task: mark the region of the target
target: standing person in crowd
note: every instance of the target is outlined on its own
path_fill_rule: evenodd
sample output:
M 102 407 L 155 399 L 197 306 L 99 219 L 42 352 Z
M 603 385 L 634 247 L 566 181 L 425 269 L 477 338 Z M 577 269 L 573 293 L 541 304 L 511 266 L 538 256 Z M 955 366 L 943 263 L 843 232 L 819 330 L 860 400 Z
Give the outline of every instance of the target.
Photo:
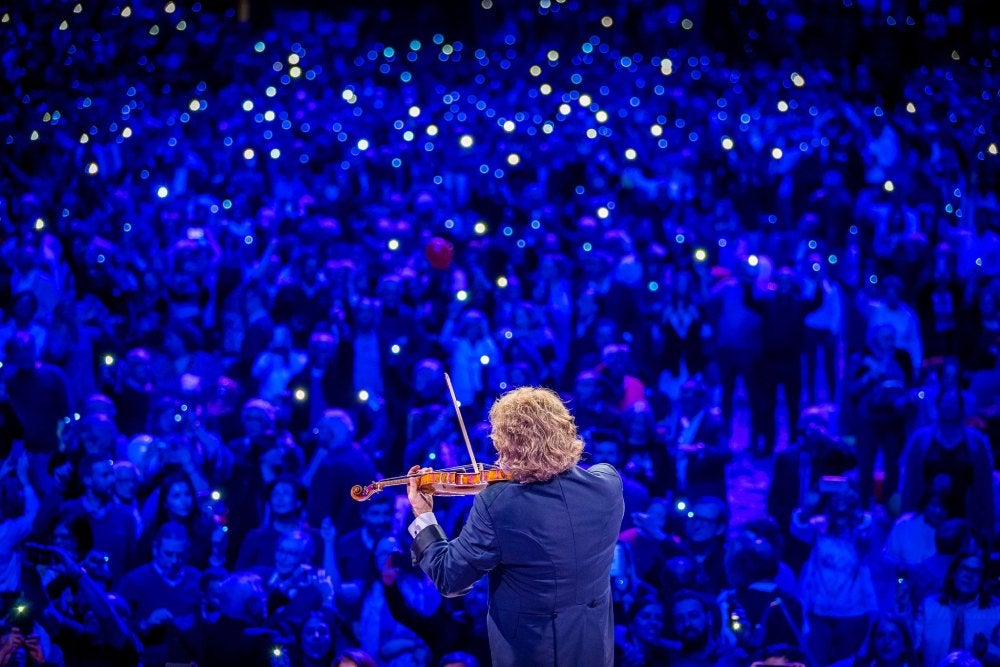
M 667 609 L 666 616 L 672 630 L 672 635 L 681 645 L 669 653 L 669 661 L 660 663 L 650 662 L 650 666 L 654 664 L 680 665 L 684 667 L 735 667 L 740 664 L 741 653 L 735 648 L 727 646 L 721 641 L 717 607 L 701 593 L 688 590 L 683 590 L 676 593 Z
M 676 644 L 667 640 L 664 633 L 666 627 L 662 603 L 658 599 L 646 597 L 636 601 L 626 616 L 626 623 L 616 627 L 615 640 L 615 667 L 652 667 L 656 665 L 670 664 L 671 649 L 676 648 Z
M 212 535 L 216 527 L 210 516 L 206 516 L 190 478 L 182 471 L 167 476 L 159 487 L 156 499 L 156 512 L 154 518 L 142 533 L 137 546 L 137 556 L 141 562 L 150 557 L 154 540 L 161 527 L 168 522 L 175 522 L 185 526 L 187 543 L 186 556 L 188 563 L 201 569 L 208 567 L 212 548 Z
M 309 489 L 308 518 L 311 525 L 318 525 L 326 515 L 332 517 L 340 532 L 349 532 L 361 526 L 357 509 L 349 494 L 351 487 L 363 480 L 367 482 L 376 479 L 376 471 L 369 455 L 354 439 L 355 431 L 354 421 L 346 411 L 338 408 L 325 410 L 315 425 L 316 441 L 313 457 L 303 475 L 302 483 Z
M 705 583 L 705 589 L 716 594 L 725 587 L 726 579 L 724 562 L 725 558 L 725 544 L 729 523 L 729 513 L 726 503 L 721 499 L 711 496 L 704 496 L 689 503 L 687 515 L 684 520 L 682 546 L 697 565 Z
M 200 613 L 202 597 L 200 586 L 201 572 L 186 563 L 189 544 L 187 530 L 179 522 L 169 521 L 158 527 L 153 544 L 152 560 L 127 573 L 116 586 L 116 590 L 130 607 L 133 626 L 143 645 L 142 659 L 145 664 L 152 665 L 191 660 L 199 657 L 198 641 L 192 636 Z
M 513 480 L 494 484 L 476 496 L 470 517 L 458 538 L 449 542 L 433 516 L 433 496 L 422 492 L 412 479 L 407 494 L 416 517 L 411 527 L 414 558 L 444 595 L 464 594 L 483 574 L 490 574 L 491 594 L 488 627 L 494 666 L 531 664 L 539 666 L 588 662 L 609 666 L 613 664 L 613 625 L 609 573 L 623 513 L 621 480 L 611 466 L 596 465 L 585 471 L 577 466 L 583 447 L 570 412 L 552 390 L 523 387 L 501 396 L 490 409 L 492 439 L 499 455 L 498 464 Z M 409 474 L 423 471 L 415 465 Z
M 57 424 L 70 414 L 69 391 L 65 374 L 58 367 L 39 361 L 36 345 L 27 331 L 18 331 L 7 341 L 2 375 L 7 396 L 14 413 L 22 428 L 25 447 L 31 458 L 32 479 L 37 484 L 47 480 L 45 470 L 48 458 L 58 447 Z
M 690 499 L 708 496 L 726 499 L 726 466 L 733 459 L 720 410 L 710 405 L 708 390 L 698 378 L 691 378 L 684 382 L 679 391 L 678 403 L 669 419 L 669 424 L 665 437 L 676 481 L 674 489 L 677 497 Z M 670 475 L 668 471 L 661 470 L 660 474 Z
M 895 331 L 888 323 L 872 327 L 869 331 L 867 348 L 856 361 L 847 386 L 856 423 L 857 452 L 859 464 L 859 486 L 863 506 L 868 507 L 874 495 L 874 474 L 877 457 L 881 450 L 885 476 L 882 488 L 881 500 L 887 503 L 896 492 L 900 475 L 900 460 L 906 436 L 906 424 L 910 406 L 909 389 L 912 383 L 911 363 L 906 353 L 895 346 Z
M 824 291 L 815 291 L 808 301 L 802 293 L 797 274 L 789 267 L 781 267 L 775 277 L 775 282 L 762 293 L 754 292 L 749 285 L 745 285 L 746 295 L 745 304 L 759 314 L 761 322 L 762 350 L 753 376 L 756 388 L 750 390 L 759 396 L 761 436 L 764 442 L 750 442 L 751 448 L 756 456 L 770 456 L 776 446 L 778 394 L 779 386 L 783 389 L 788 410 L 789 431 L 795 433 L 798 418 L 802 387 L 802 357 L 805 350 L 806 330 L 805 318 L 822 305 Z
M 846 478 L 828 478 L 820 480 L 819 493 L 810 494 L 805 505 L 792 513 L 791 534 L 812 547 L 800 574 L 799 591 L 809 624 L 809 632 L 806 639 L 808 651 L 817 663 L 823 665 L 842 659 L 857 651 L 863 641 L 870 614 L 877 609 L 875 588 L 866 558 L 872 527 L 872 516 L 861 509 L 858 495 Z
M 925 667 L 936 667 L 953 650 L 968 650 L 987 664 L 995 664 L 1000 658 L 1000 646 L 993 642 L 1000 627 L 1000 607 L 986 588 L 985 561 L 979 552 L 966 551 L 956 557 L 947 573 L 943 592 L 926 597 L 917 611 L 913 624 L 917 650 Z
M 84 517 L 90 525 L 93 536 L 93 549 L 104 554 L 109 568 L 111 581 L 115 582 L 134 565 L 138 538 L 138 526 L 136 518 L 128 508 L 115 502 L 112 497 L 112 488 L 115 482 L 114 462 L 105 456 L 87 455 L 80 462 L 78 468 L 84 491 L 81 497 L 63 502 L 59 508 L 59 516 L 77 515 Z M 45 531 L 48 527 L 36 526 L 36 530 Z
M 298 530 L 308 534 L 313 544 L 320 544 L 321 537 L 316 530 L 309 526 L 304 516 L 304 509 L 308 500 L 308 491 L 294 476 L 281 476 L 270 484 L 267 490 L 268 508 L 266 521 L 253 530 L 247 535 L 240 548 L 236 564 L 237 570 L 244 570 L 255 567 L 273 567 L 278 544 L 284 536 Z
M 838 400 L 837 392 L 840 378 L 840 364 L 839 347 L 843 326 L 843 294 L 839 282 L 829 276 L 828 263 L 819 254 L 813 253 L 808 256 L 808 269 L 803 271 L 803 296 L 811 301 L 820 293 L 821 305 L 804 317 L 805 332 L 804 347 L 806 366 L 806 395 L 810 404 L 816 404 L 822 401 L 832 403 Z M 820 397 L 820 370 L 823 374 L 825 396 Z
M 939 477 L 944 478 L 948 492 L 944 499 L 947 515 L 955 517 L 968 517 L 981 545 L 988 548 L 995 532 L 994 519 L 994 506 L 993 457 L 989 441 L 978 431 L 965 424 L 965 406 L 962 390 L 952 387 L 938 396 L 936 423 L 917 430 L 911 437 L 905 451 L 903 462 L 902 511 L 914 511 L 927 491 L 932 488 Z
M 837 667 L 917 667 L 918 663 L 911 631 L 905 619 L 890 613 L 879 613 L 872 622 L 865 644 L 859 652 L 851 659 L 836 663 Z
M 792 515 L 795 509 L 805 504 L 810 493 L 818 491 L 819 480 L 825 476 L 842 476 L 857 468 L 857 458 L 853 449 L 846 443 L 831 432 L 830 411 L 831 405 L 807 407 L 800 418 L 797 438 L 776 454 L 770 483 L 767 490 L 766 507 L 768 514 L 775 519 L 782 530 L 786 539 L 784 558 L 797 570 L 808 556 L 808 548 L 799 540 L 788 540 Z
M 908 374 L 914 375 L 921 366 L 924 358 L 920 322 L 916 312 L 903 300 L 904 288 L 902 281 L 896 276 L 888 276 L 882 282 L 881 299 L 866 301 L 866 296 L 864 292 L 859 293 L 869 331 L 884 325 L 890 327 L 893 333 L 891 341 L 893 347 L 905 352 L 909 358 Z

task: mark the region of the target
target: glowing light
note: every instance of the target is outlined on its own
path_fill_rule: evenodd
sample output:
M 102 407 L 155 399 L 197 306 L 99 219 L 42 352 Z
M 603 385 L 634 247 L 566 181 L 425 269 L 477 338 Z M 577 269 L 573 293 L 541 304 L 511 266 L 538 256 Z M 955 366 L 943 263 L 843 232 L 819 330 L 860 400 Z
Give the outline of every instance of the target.
M 275 116 L 275 115 L 274 111 L 270 110 L 269 110 L 264 113 L 264 119 L 269 122 L 274 120 Z
M 503 124 L 504 131 L 508 132 L 513 132 L 517 125 L 511 120 L 506 120 Z
M 291 53 L 288 57 L 287 60 L 290 65 L 297 65 L 300 61 L 299 55 L 295 53 Z
M 727 136 L 722 138 L 721 144 L 724 150 L 732 150 L 734 143 L 731 138 Z
M 268 97 L 273 97 L 275 96 L 277 91 L 275 87 L 271 86 L 268 86 L 265 90 L 265 95 Z
M 601 20 L 601 25 L 606 28 L 609 28 L 613 26 L 613 18 L 610 16 L 604 16 Z
M 306 399 L 306 392 L 303 388 L 299 388 L 294 391 L 294 396 L 295 400 L 301 402 Z
M 122 17 L 127 18 L 131 16 L 132 11 L 130 7 L 126 6 L 121 10 L 120 15 Z
M 595 114 L 595 118 L 599 123 L 603 123 L 607 121 L 609 115 L 605 111 L 601 110 Z
M 87 168 L 87 172 L 89 175 L 93 175 L 97 174 L 99 169 L 97 164 L 94 162 L 90 162 Z
M 393 344 L 390 348 L 390 352 L 393 354 L 399 354 L 401 350 L 401 346 L 397 344 Z
M 504 288 L 508 286 L 508 279 L 504 276 L 499 276 L 496 280 L 496 285 L 500 288 Z
M 805 79 L 799 74 L 797 72 L 793 72 L 790 77 L 793 84 L 797 87 L 801 87 L 805 85 Z
M 362 138 L 358 140 L 357 144 L 357 148 L 362 151 L 367 150 L 370 144 L 367 139 Z
M 586 136 L 590 139 L 595 139 L 597 136 L 597 132 L 595 129 L 591 128 L 586 131 Z
M 106 366 L 110 366 L 114 364 L 115 360 L 113 356 L 109 354 L 107 354 L 103 356 L 103 361 Z
M 693 28 L 694 22 L 687 18 L 686 18 L 682 20 L 681 24 L 683 29 L 686 30 L 690 30 Z
M 672 60 L 668 58 L 661 59 L 660 72 L 665 76 L 670 76 L 673 72 L 673 65 Z
M 416 118 L 420 116 L 421 110 L 418 106 L 414 105 L 408 109 L 408 115 L 412 118 Z
M 200 110 L 200 101 L 196 99 L 192 99 L 188 106 L 189 110 L 193 112 Z
M 779 148 L 776 147 L 772 149 L 771 154 L 774 159 L 781 159 L 783 155 L 783 151 Z
M 35 130 L 31 132 L 30 139 L 32 141 L 36 141 L 39 137 L 39 133 Z
M 164 186 L 160 186 L 156 192 L 157 196 L 162 199 L 167 197 L 169 193 L 168 189 Z
M 272 159 L 277 159 L 280 157 L 281 153 L 280 149 L 276 147 L 271 149 L 269 154 Z
M 624 153 L 626 160 L 636 160 L 637 154 L 635 150 L 631 148 L 627 148 Z
M 592 102 L 591 96 L 584 94 L 579 97 L 579 103 L 581 107 L 589 107 Z
M 686 505 L 685 501 L 682 500 L 677 502 L 676 506 L 679 511 L 683 511 L 686 509 L 687 505 Z
M 534 77 L 540 76 L 542 70 L 541 69 L 538 65 L 534 65 L 529 68 L 529 72 L 532 76 L 536 76 Z
M 456 299 L 461 302 L 464 302 L 468 300 L 468 292 L 465 290 L 458 290 L 456 293 Z
M 212 500 L 217 501 L 221 499 L 221 494 L 222 493 L 217 490 L 215 490 L 211 492 L 211 496 Z
M 650 132 L 652 136 L 657 137 L 661 136 L 663 132 L 663 127 L 658 124 L 653 124 L 650 128 Z
M 461 136 L 459 141 L 460 145 L 464 148 L 469 148 L 473 145 L 474 141 L 471 135 L 466 134 Z
M 473 229 L 475 233 L 481 235 L 485 234 L 487 230 L 487 226 L 484 221 L 480 221 L 475 224 Z
M 951 54 L 951 58 L 956 61 L 960 60 L 960 56 L 957 50 L 953 50 Z
M 480 358 L 480 363 L 485 366 L 489 364 L 490 362 L 490 357 L 487 355 L 482 355 Z
M 569 115 L 571 111 L 570 104 L 564 103 L 559 106 L 559 113 L 563 115 Z
M 126 127 L 122 130 L 122 134 L 121 132 L 123 138 L 130 138 L 132 135 L 132 131 L 130 127 Z
M 398 239 L 390 239 L 387 244 L 388 249 L 392 251 L 397 251 L 400 245 Z
M 253 101 L 248 99 L 242 103 L 242 106 L 243 110 L 248 112 L 253 110 L 254 106 Z
M 597 209 L 596 214 L 598 218 L 603 219 L 608 218 L 609 214 L 609 208 L 602 206 Z
M 559 57 L 559 52 L 553 49 L 547 53 L 547 58 L 550 62 L 554 62 L 558 61 Z
M 988 152 L 992 155 L 997 155 L 998 153 L 998 148 L 996 143 L 991 143 L 988 147 Z
M 694 259 L 699 262 L 704 262 L 707 258 L 707 253 L 705 249 L 701 248 L 697 248 L 694 252 Z
M 543 84 L 539 87 L 539 91 L 544 95 L 548 95 L 552 93 L 552 88 L 549 84 L 545 83 L 547 84 Z
M 252 148 L 248 148 L 243 151 L 243 156 L 246 160 L 250 160 L 254 158 L 255 154 L 254 150 Z
M 34 224 L 34 229 L 39 231 L 45 228 L 45 221 L 41 218 L 37 218 Z
M 916 108 L 913 102 L 908 102 L 906 106 L 906 108 L 907 112 L 912 114 L 916 112 Z
M 759 262 L 759 258 L 756 255 L 752 254 L 748 257 L 747 262 L 749 266 L 754 267 L 758 266 Z
M 84 133 L 83 133 L 79 139 L 79 143 L 84 144 L 88 143 L 89 142 L 89 138 L 88 134 Z
M 165 13 L 170 14 L 174 13 L 176 9 L 174 2 L 168 2 L 165 7 L 164 9 Z
M 432 136 L 436 136 L 438 133 L 438 128 L 437 126 L 432 124 L 427 127 L 426 130 L 427 135 Z
M 289 71 L 289 75 L 293 78 L 298 78 L 301 76 L 302 72 L 301 68 L 297 66 L 292 66 Z
M 370 398 L 370 394 L 367 390 L 361 389 L 363 390 L 358 391 L 358 399 L 361 401 L 366 401 Z
M 542 127 L 542 132 L 545 134 L 551 134 L 554 130 L 554 125 L 550 122 L 546 122 Z
M 887 179 L 884 183 L 883 187 L 886 192 L 893 192 L 894 190 L 894 185 L 892 181 Z
M 785 112 L 787 111 L 789 107 L 788 103 L 783 100 L 782 100 L 777 103 L 777 109 L 781 112 Z
M 519 155 L 515 153 L 510 153 L 507 158 L 508 165 L 514 166 L 518 165 L 520 161 Z

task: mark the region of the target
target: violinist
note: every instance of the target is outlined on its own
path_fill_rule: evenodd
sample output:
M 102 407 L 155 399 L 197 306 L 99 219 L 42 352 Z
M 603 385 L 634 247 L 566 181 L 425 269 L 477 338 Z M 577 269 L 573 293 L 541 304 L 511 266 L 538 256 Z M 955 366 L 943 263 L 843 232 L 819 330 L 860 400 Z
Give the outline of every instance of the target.
M 469 519 L 458 537 L 450 542 L 433 514 L 433 496 L 422 488 L 420 478 L 431 471 L 413 466 L 408 483 L 408 497 L 416 518 L 410 526 L 413 558 L 445 596 L 463 595 L 484 575 L 489 577 L 490 598 L 486 621 L 494 666 L 613 665 L 614 647 L 610 570 L 624 509 L 621 478 L 612 466 L 600 463 L 585 470 L 578 465 L 584 447 L 573 418 L 557 394 L 549 389 L 522 387 L 499 397 L 488 413 L 500 469 L 509 480 L 487 484 L 475 497 Z

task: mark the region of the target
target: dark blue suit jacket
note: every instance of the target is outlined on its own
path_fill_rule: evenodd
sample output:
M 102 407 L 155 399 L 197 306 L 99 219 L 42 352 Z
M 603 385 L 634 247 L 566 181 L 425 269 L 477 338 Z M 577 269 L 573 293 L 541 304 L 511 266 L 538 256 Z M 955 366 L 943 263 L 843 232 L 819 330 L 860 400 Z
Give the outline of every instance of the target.
M 494 667 L 531 665 L 535 667 L 553 666 L 612 665 L 614 656 L 614 627 L 609 573 L 624 511 L 622 481 L 614 467 L 601 463 L 586 470 L 576 466 L 547 482 L 527 484 L 503 482 L 493 484 L 476 497 L 468 521 L 457 538 L 449 542 L 440 526 L 430 526 L 418 533 L 413 546 L 414 559 L 430 577 L 443 595 L 452 596 L 466 593 L 473 583 L 488 572 L 490 591 L 488 626 Z

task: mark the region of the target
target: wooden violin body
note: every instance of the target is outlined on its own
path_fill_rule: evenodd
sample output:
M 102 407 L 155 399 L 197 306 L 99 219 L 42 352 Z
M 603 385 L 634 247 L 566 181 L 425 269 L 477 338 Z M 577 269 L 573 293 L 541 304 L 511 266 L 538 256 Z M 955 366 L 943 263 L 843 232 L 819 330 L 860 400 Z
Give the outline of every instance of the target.
M 354 485 L 351 490 L 351 497 L 357 501 L 365 501 L 388 486 L 406 484 L 410 478 L 415 478 L 422 493 L 443 496 L 454 496 L 473 495 L 479 493 L 492 483 L 511 479 L 508 473 L 496 467 L 481 466 L 480 470 L 471 470 L 466 465 L 461 468 L 427 472 L 411 476 L 406 476 L 376 481 L 366 485 Z

